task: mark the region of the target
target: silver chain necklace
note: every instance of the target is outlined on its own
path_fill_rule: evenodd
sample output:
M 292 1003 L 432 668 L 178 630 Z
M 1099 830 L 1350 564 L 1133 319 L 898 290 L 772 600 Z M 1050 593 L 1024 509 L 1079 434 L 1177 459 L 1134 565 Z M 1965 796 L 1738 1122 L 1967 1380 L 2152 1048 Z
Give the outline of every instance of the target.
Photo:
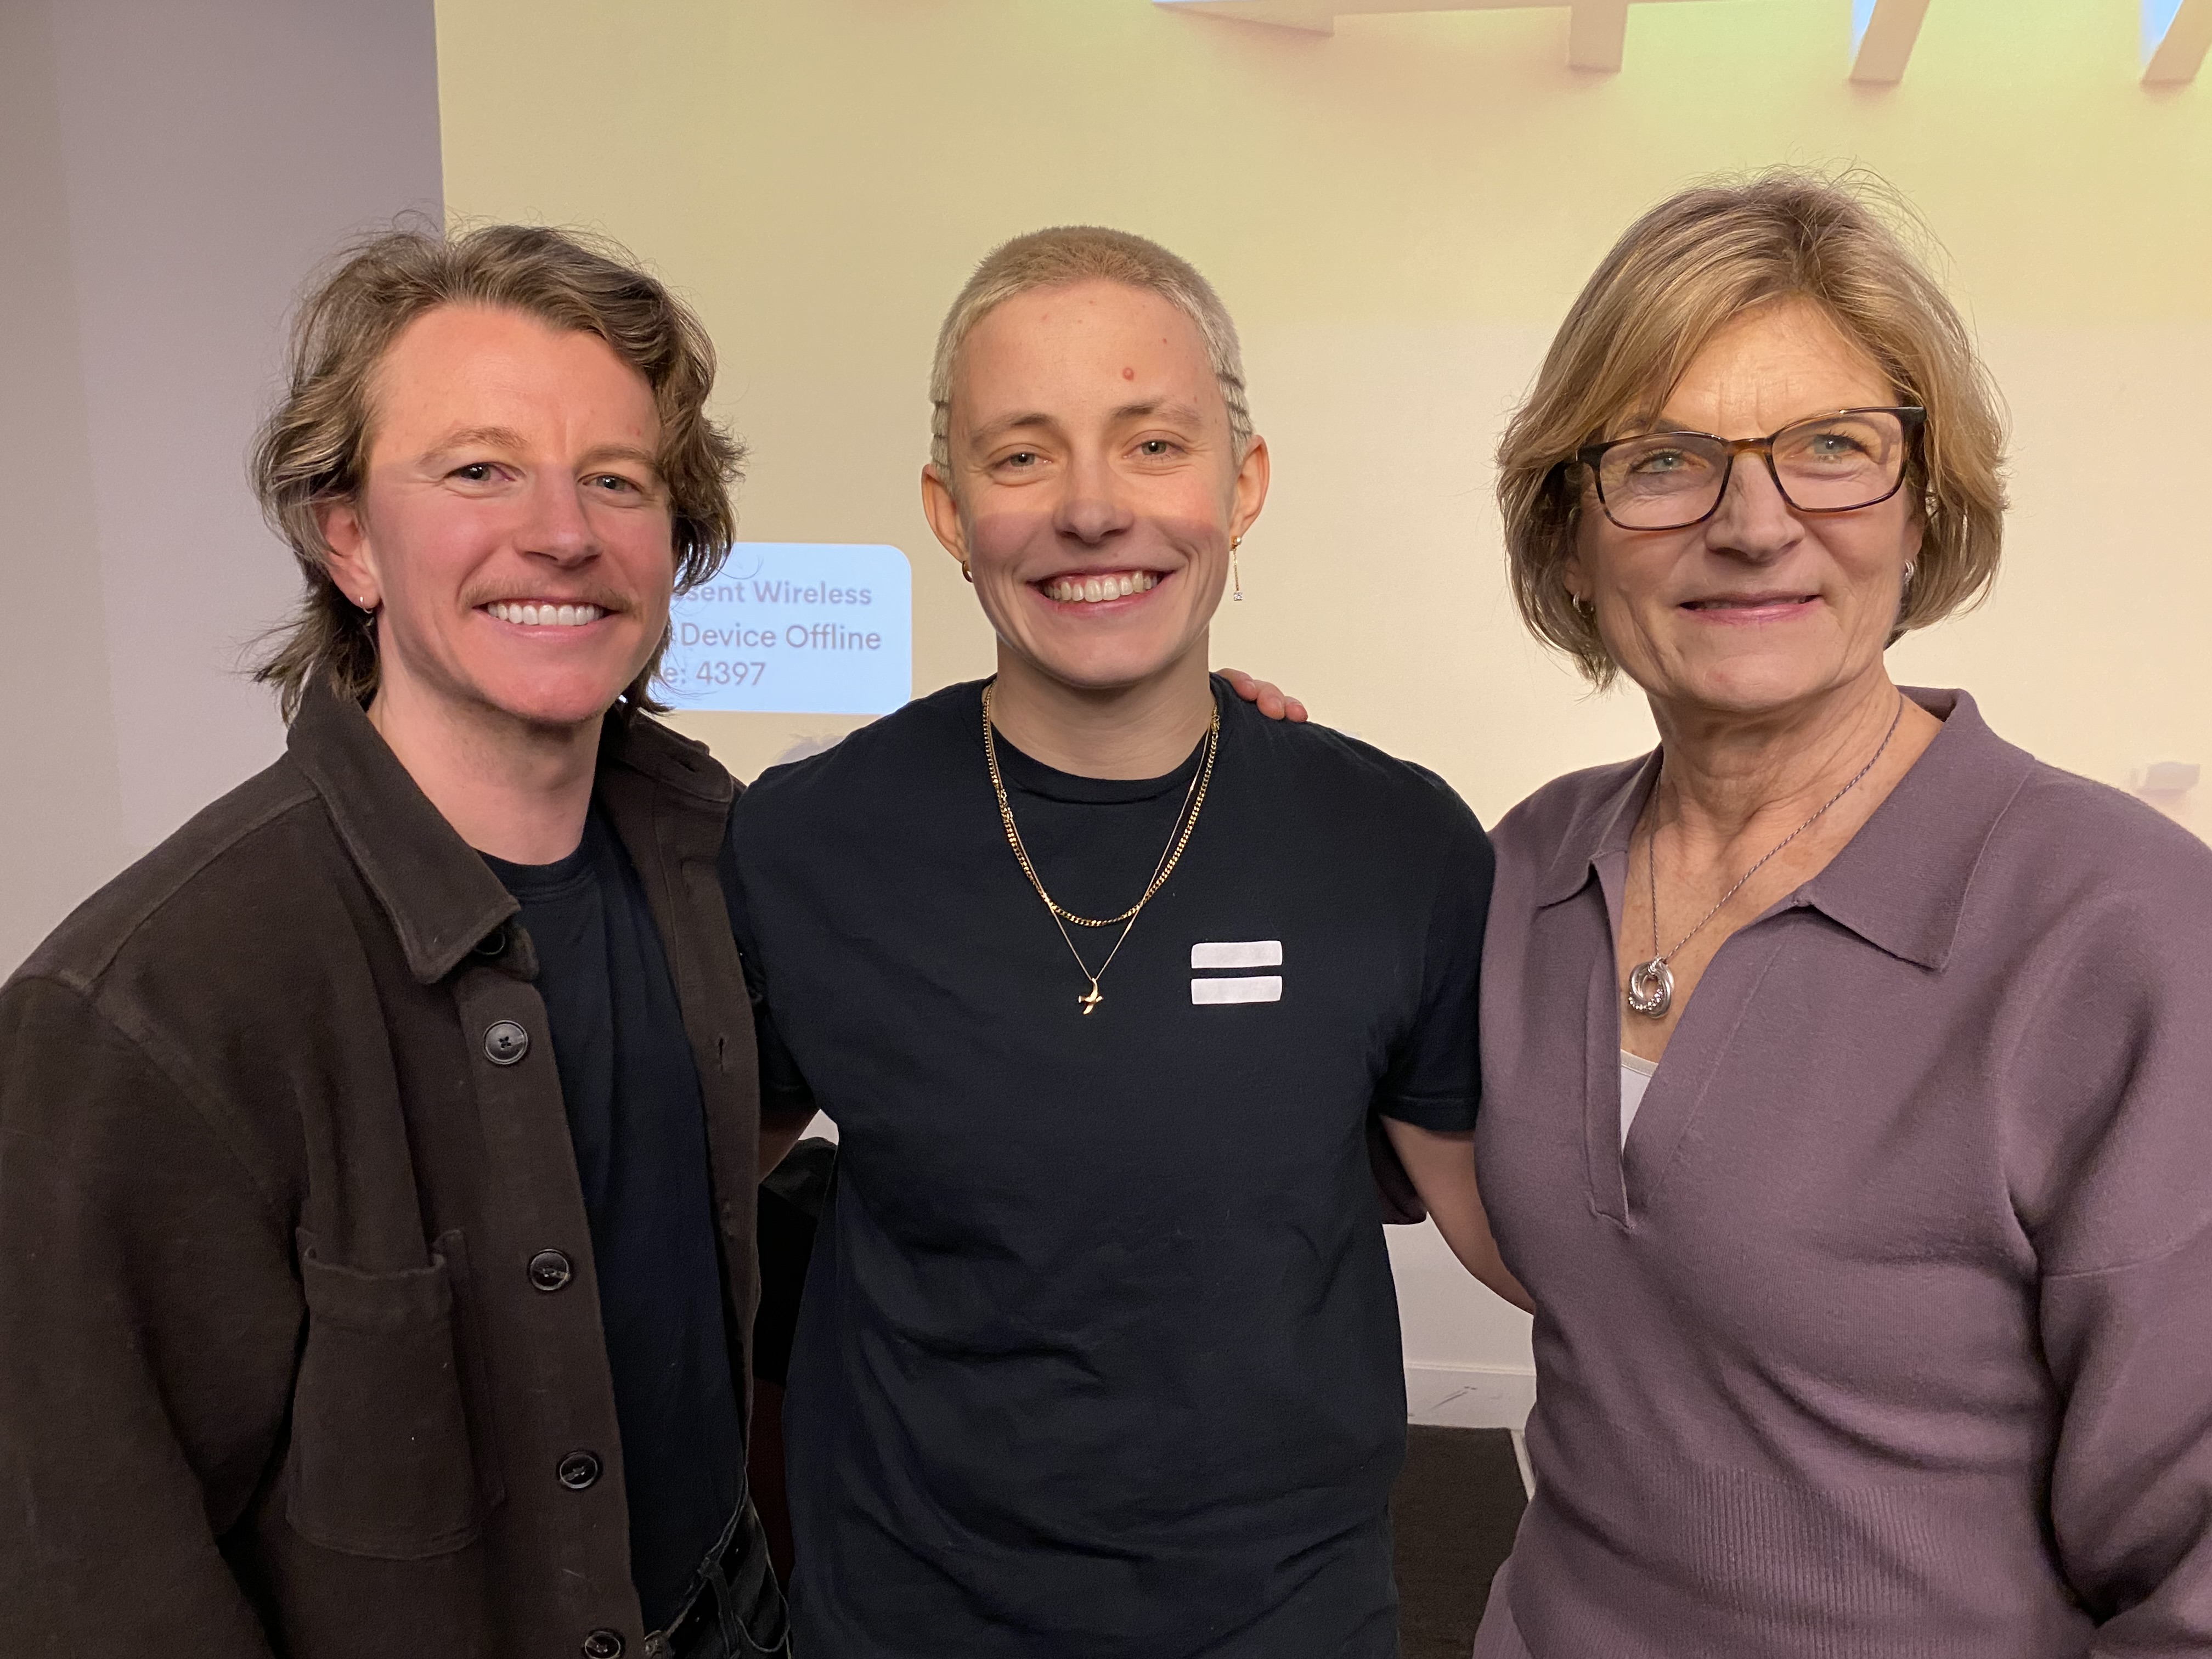
M 1656 875 L 1656 814 L 1647 845 L 1655 956 L 1631 970 L 1626 983 L 1626 1003 L 1633 1012 L 1656 1020 L 1663 1018 L 1672 1005 L 1674 984 L 1668 963 L 1718 915 L 1760 869 L 1810 828 L 1856 787 L 1878 765 L 1901 720 L 1906 699 L 1900 691 L 1895 714 L 1883 740 L 1867 763 L 1801 825 L 1752 866 L 1673 948 L 1661 953 Z M 1653 799 L 1656 807 L 1658 784 L 1655 780 Z

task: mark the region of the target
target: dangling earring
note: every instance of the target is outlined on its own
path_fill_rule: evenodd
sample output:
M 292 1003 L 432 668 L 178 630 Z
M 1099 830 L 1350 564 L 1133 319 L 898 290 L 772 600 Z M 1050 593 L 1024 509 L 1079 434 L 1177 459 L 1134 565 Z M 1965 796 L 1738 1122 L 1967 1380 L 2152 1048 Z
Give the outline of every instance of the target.
M 1241 571 L 1238 565 L 1237 550 L 1241 546 L 1242 536 L 1232 538 L 1231 550 L 1232 561 L 1232 599 L 1241 602 L 1243 596 L 1241 590 Z
M 963 578 L 969 585 L 973 585 L 974 580 L 969 561 L 964 557 L 961 561 L 961 567 L 963 571 Z

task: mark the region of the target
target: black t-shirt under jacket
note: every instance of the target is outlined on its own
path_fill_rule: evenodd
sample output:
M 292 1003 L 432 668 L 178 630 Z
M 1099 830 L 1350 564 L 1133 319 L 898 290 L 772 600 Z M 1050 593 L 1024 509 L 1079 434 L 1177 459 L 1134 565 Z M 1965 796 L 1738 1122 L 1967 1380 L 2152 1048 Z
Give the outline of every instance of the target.
M 520 865 L 486 855 L 486 862 L 522 906 L 518 918 L 533 946 L 587 1218 L 621 1439 L 634 1575 L 646 1625 L 665 1626 L 738 1507 L 745 1479 L 741 1400 L 731 1373 L 698 1077 L 664 950 L 639 873 L 599 806 L 592 807 L 576 851 L 551 865 Z
M 315 688 L 291 726 L 285 757 L 211 806 L 76 911 L 0 991 L 0 1650 L 193 1659 L 376 1654 L 506 1659 L 643 1650 L 647 1630 L 633 1583 L 617 1386 L 603 1334 L 592 1236 L 532 945 L 501 883 L 427 800 L 357 707 Z M 608 717 L 595 794 L 636 872 L 664 951 L 701 1103 L 733 1376 L 751 1310 L 759 1118 L 752 1024 L 716 866 L 736 787 L 699 746 L 621 710 Z

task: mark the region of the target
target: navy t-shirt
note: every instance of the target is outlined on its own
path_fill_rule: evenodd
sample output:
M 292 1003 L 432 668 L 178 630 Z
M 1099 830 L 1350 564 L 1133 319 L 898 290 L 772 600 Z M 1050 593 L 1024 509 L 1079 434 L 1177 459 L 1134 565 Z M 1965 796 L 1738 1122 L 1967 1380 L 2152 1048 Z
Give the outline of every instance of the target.
M 577 851 L 553 865 L 524 866 L 486 856 L 486 862 L 522 907 L 519 919 L 532 941 L 587 1216 L 619 1427 L 635 1583 L 647 1629 L 660 1629 L 738 1505 L 744 1487 L 742 1408 L 732 1368 L 712 1206 L 704 1114 L 697 1074 L 662 944 L 641 881 L 617 836 L 595 805 Z
M 1078 1000 L 1090 988 L 1011 852 L 985 771 L 977 684 L 925 698 L 815 758 L 766 774 L 735 810 L 739 939 L 760 1005 L 769 1102 L 824 1108 L 841 1128 L 840 1171 L 803 1302 L 786 1408 L 799 1648 L 849 1659 L 1381 1659 L 1397 1651 L 1386 1504 L 1403 1454 L 1405 1408 L 1398 1319 L 1364 1135 L 1370 1110 L 1444 1131 L 1470 1128 L 1479 1097 L 1476 984 L 1492 860 L 1467 807 L 1437 778 L 1323 727 L 1271 724 L 1217 684 L 1224 727 L 1211 791 L 1178 870 L 1139 917 L 1087 1016 Z M 1113 915 L 1141 893 L 1176 823 L 1198 755 L 1164 779 L 1102 782 L 1055 772 L 1000 744 L 1019 830 L 1054 897 L 1082 915 Z M 1118 930 L 1070 929 L 1095 967 Z

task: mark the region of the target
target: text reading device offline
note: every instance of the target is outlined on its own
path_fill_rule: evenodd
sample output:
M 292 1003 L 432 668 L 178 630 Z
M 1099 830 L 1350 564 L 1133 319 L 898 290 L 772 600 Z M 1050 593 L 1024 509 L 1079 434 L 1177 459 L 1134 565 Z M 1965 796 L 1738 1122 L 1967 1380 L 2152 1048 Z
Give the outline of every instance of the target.
M 911 568 L 900 549 L 879 544 L 739 543 L 716 578 L 673 601 L 671 612 L 672 641 L 662 675 L 673 701 L 691 710 L 876 715 L 902 707 L 911 697 Z

